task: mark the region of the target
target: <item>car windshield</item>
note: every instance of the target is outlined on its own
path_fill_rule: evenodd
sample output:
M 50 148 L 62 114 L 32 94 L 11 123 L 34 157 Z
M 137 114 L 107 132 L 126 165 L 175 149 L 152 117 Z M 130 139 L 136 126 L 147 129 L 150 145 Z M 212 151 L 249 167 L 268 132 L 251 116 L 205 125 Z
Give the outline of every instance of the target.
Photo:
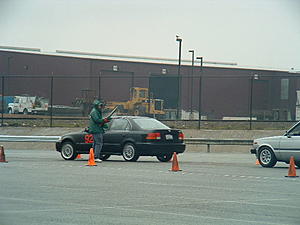
M 288 131 L 287 130 L 286 136 L 288 134 L 289 135 L 296 136 L 300 136 L 300 123 L 299 123 L 293 127 Z
M 136 118 L 138 119 L 134 119 L 134 122 L 141 128 L 145 130 L 162 129 L 170 129 L 170 128 L 159 121 L 158 120 L 149 118 L 150 119 L 140 118 Z

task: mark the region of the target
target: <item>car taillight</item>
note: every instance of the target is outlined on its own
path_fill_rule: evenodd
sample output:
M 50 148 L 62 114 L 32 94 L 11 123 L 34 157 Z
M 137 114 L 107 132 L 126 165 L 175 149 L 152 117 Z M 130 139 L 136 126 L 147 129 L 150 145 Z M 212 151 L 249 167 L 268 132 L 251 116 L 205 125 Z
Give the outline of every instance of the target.
M 161 138 L 161 137 L 160 133 L 148 133 L 146 139 L 149 140 L 160 140 Z
M 179 140 L 184 140 L 184 135 L 181 131 L 179 134 Z

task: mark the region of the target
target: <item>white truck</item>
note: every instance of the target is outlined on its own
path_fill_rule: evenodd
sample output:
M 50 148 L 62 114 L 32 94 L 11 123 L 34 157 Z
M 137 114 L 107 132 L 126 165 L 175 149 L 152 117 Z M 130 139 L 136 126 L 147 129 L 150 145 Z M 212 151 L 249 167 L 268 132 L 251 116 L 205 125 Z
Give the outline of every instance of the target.
M 48 106 L 49 104 L 47 99 L 41 97 L 33 96 L 14 96 L 14 100 L 13 103 L 9 103 L 8 106 L 8 113 L 13 114 L 19 113 L 28 114 L 42 114 L 47 112 L 48 110 Z

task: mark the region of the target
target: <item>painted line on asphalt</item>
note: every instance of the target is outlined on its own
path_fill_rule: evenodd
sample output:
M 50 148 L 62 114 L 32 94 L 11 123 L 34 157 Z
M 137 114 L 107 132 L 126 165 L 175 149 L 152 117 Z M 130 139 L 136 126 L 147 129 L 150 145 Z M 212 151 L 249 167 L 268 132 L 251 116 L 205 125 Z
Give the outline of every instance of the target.
M 165 186 L 175 187 L 190 188 L 198 188 L 196 189 L 204 188 L 209 189 L 222 190 L 233 191 L 237 191 L 237 192 L 241 191 L 240 189 L 236 188 L 237 189 L 231 188 L 215 187 L 211 186 L 197 185 L 182 185 L 178 184 L 162 183 L 144 182 L 140 181 L 142 182 L 138 182 L 138 183 L 148 185 Z M 269 194 L 280 194 L 280 195 L 284 194 L 284 192 L 276 192 L 264 191 L 246 190 L 242 190 L 245 192 L 266 193 Z M 300 194 L 294 193 L 293 192 L 293 196 L 300 196 Z M 289 194 L 290 193 L 285 193 L 287 194 Z
M 201 176 L 220 177 L 225 176 L 223 177 L 238 178 L 250 179 L 261 180 L 274 180 L 281 181 L 285 180 L 286 181 L 288 180 L 294 182 L 300 182 L 300 179 L 287 179 L 284 177 L 265 177 L 249 175 L 243 175 L 217 174 L 197 173 L 197 171 L 192 172 L 184 170 L 182 171 L 176 172 L 176 174 L 180 175 L 189 176 L 194 175 Z M 90 168 L 85 165 L 80 165 L 76 164 L 72 165 L 64 164 L 58 165 L 54 165 L 50 164 L 49 166 L 52 166 L 56 168 L 59 166 L 63 168 L 79 168 L 77 167 L 84 168 Z M 127 171 L 131 171 L 132 169 L 133 168 L 129 168 L 117 167 L 118 168 L 106 167 L 101 165 L 98 167 L 94 167 L 95 169 L 100 168 L 106 170 L 115 170 L 120 171 L 118 170 Z M 143 175 L 136 174 L 135 176 L 144 176 L 144 173 L 153 173 L 153 170 L 147 169 L 140 169 L 134 171 L 143 173 Z M 27 166 L 33 169 L 40 168 L 40 167 L 45 165 L 43 164 L 38 163 L 38 164 Z M 161 173 L 170 174 L 170 170 L 169 172 L 167 168 L 166 170 L 159 170 L 155 172 Z M 25 166 L 18 166 L 21 168 L 27 167 Z
M 240 222 L 254 224 L 259 224 L 280 225 L 290 225 L 288 224 L 266 222 L 249 220 L 235 219 L 223 217 L 218 217 L 204 216 L 189 214 L 180 213 L 166 212 L 151 210 L 136 209 L 132 208 L 121 207 L 115 206 L 117 207 L 96 207 L 70 208 L 71 207 L 65 208 L 53 208 L 43 209 L 23 210 L 25 209 L 19 210 L 1 210 L 0 215 L 6 213 L 25 213 L 52 212 L 61 212 L 65 210 L 70 212 L 86 210 L 106 209 L 110 209 L 117 210 L 141 212 L 149 214 L 149 213 L 156 214 L 170 215 L 188 217 L 200 218 L 212 220 L 220 220 L 225 221 Z
M 110 206 L 100 207 L 97 205 L 89 205 L 87 206 L 83 204 L 72 204 L 67 205 L 67 208 L 65 204 L 61 205 L 64 207 L 59 207 L 44 209 L 35 209 L 27 210 L 29 209 L 11 210 L 2 210 L 0 214 L 7 213 L 20 213 L 43 212 L 53 212 L 58 211 L 60 212 L 64 210 L 74 212 L 75 209 L 81 211 L 84 209 L 89 210 L 94 209 L 92 210 L 99 209 L 108 209 L 123 210 L 150 213 L 169 215 L 174 215 L 178 216 L 191 217 L 201 218 L 213 220 L 221 220 L 228 221 L 249 223 L 258 224 L 265 224 L 276 225 L 280 224 L 285 225 L 281 223 L 275 223 L 263 221 L 255 221 L 251 220 L 235 219 L 223 217 L 219 217 L 205 216 L 189 214 L 181 213 L 180 214 L 171 212 L 165 212 L 153 210 L 144 210 L 139 208 L 143 207 L 147 207 L 170 206 L 175 206 L 174 203 L 166 204 L 152 204 L 144 205 L 122 206 L 123 207 L 115 206 Z M 251 204 L 265 206 L 271 206 L 267 204 L 261 204 L 235 201 L 229 201 L 213 201 L 213 203 L 226 203 Z M 25 199 L 13 198 L 0 198 L 5 199 L 21 201 L 41 202 L 45 203 L 45 201 Z M 202 198 L 201 202 L 207 203 L 205 202 L 211 203 L 211 200 L 208 199 L 204 200 Z M 179 203 L 175 204 L 177 206 L 190 204 L 190 202 L 185 203 Z M 73 205 L 77 207 L 70 207 L 70 205 Z M 297 209 L 300 207 L 292 207 Z M 284 207 L 281 204 L 280 207 Z M 132 208 L 136 206 L 138 208 Z M 279 199 L 282 200 L 284 199 Z
M 187 217 L 201 218 L 205 219 L 216 220 L 229 221 L 236 222 L 240 222 L 254 224 L 260 224 L 281 225 L 287 225 L 289 224 L 275 223 L 269 222 L 263 221 L 265 222 L 260 221 L 246 220 L 239 219 L 235 219 L 223 217 L 218 217 L 206 216 L 187 214 L 181 213 L 165 212 L 153 210 L 134 209 L 130 208 L 112 207 L 112 209 L 116 209 L 123 210 L 140 212 L 149 213 L 159 214 L 168 215 L 180 216 Z

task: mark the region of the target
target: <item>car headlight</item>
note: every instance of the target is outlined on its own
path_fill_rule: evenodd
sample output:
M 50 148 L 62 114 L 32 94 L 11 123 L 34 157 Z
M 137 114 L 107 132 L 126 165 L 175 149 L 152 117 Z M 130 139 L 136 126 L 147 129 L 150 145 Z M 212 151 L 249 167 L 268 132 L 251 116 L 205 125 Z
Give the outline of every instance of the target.
M 253 142 L 253 147 L 256 148 L 258 147 L 258 143 L 255 139 Z

